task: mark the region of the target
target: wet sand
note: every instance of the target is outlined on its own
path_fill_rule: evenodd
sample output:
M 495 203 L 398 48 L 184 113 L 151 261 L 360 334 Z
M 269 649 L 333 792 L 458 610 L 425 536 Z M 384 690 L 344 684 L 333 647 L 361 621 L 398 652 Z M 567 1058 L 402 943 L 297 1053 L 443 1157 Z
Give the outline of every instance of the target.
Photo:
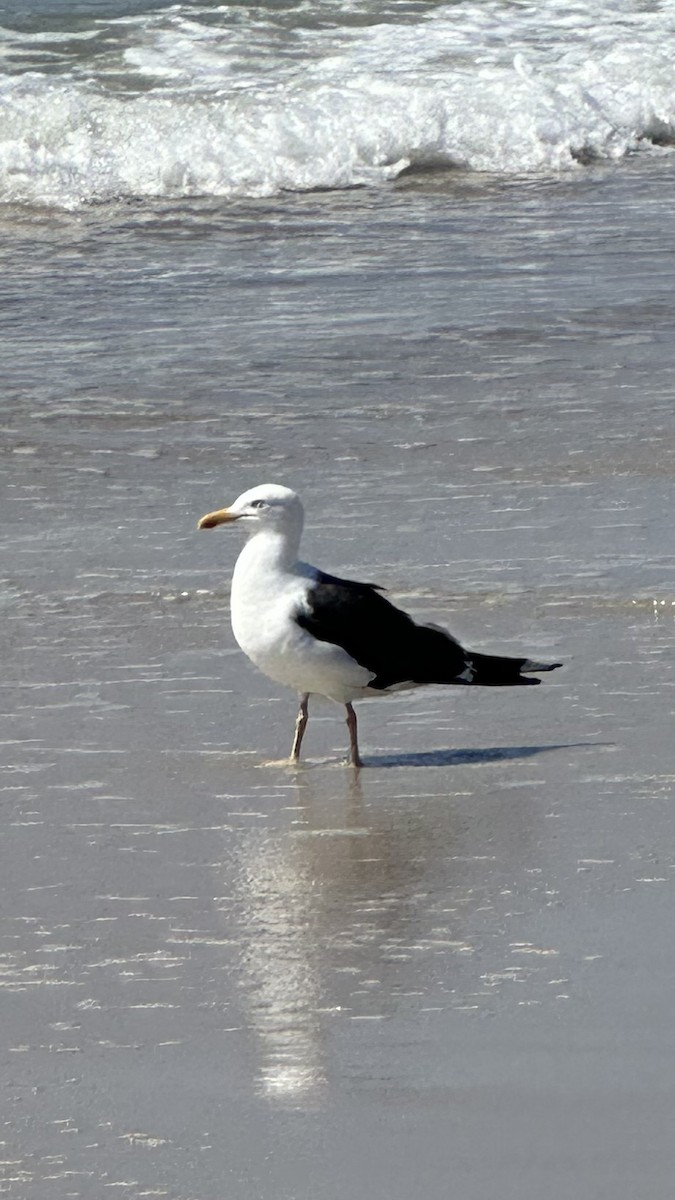
M 257 218 L 199 212 L 148 231 L 133 213 L 105 233 L 96 221 L 38 228 L 19 312 L 6 326 L 2 529 L 2 971 L 4 1091 L 0 1194 L 18 1198 L 167 1196 L 174 1200 L 303 1200 L 444 1198 L 669 1200 L 672 1193 L 672 1001 L 674 581 L 671 522 L 675 421 L 672 397 L 673 278 L 664 167 L 606 176 L 590 187 L 532 188 L 529 201 L 473 192 L 453 208 L 432 180 L 402 186 L 383 215 L 367 197 L 294 200 Z M 340 763 L 346 736 L 340 712 L 326 704 L 308 727 L 307 762 L 296 771 L 265 765 L 288 750 L 296 701 L 254 672 L 234 646 L 227 618 L 228 577 L 239 546 L 236 530 L 196 534 L 197 517 L 267 477 L 298 486 L 309 508 L 305 554 L 325 568 L 386 583 L 394 599 L 481 649 L 564 658 L 566 668 L 534 690 L 433 689 L 359 707 L 365 768 L 358 777 Z M 127 261 L 113 258 L 123 237 L 131 244 Z

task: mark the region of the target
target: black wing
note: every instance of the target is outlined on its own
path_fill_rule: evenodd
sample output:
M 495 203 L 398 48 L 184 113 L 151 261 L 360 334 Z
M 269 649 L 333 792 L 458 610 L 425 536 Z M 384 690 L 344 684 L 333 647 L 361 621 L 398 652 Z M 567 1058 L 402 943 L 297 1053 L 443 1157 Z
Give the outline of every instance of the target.
M 449 634 L 439 628 L 416 624 L 410 616 L 393 605 L 381 595 L 377 585 L 346 580 L 319 572 L 315 581 L 309 589 L 306 607 L 296 614 L 297 623 L 319 640 L 338 645 L 375 676 L 368 686 L 378 691 L 399 683 L 447 683 L 456 681 L 469 664 L 469 658 L 458 642 Z

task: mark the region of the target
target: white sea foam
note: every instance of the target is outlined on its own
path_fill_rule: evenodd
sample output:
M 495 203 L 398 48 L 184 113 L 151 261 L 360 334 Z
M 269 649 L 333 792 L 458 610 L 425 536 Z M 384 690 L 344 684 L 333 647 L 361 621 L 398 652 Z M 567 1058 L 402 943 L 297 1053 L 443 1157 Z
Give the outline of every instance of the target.
M 646 10 L 637 3 L 567 5 L 553 0 L 532 7 L 473 2 L 430 9 L 425 17 L 405 23 L 391 19 L 364 27 L 288 27 L 257 17 L 245 21 L 240 8 L 200 13 L 196 6 L 110 23 L 105 31 L 63 39 L 58 68 L 35 70 L 40 54 L 58 52 L 58 39 L 0 34 L 4 58 L 13 68 L 0 77 L 0 201 L 67 206 L 122 197 L 213 195 L 262 196 L 285 190 L 349 187 L 386 180 L 408 166 L 457 166 L 480 171 L 513 173 L 570 170 L 593 158 L 619 158 L 638 148 L 675 139 L 675 1 Z M 24 70 L 27 55 L 34 69 Z

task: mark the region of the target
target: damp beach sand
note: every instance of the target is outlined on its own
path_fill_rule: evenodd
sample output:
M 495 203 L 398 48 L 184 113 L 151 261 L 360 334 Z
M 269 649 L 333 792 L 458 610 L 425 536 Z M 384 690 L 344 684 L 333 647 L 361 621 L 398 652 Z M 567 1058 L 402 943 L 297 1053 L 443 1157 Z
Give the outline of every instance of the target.
M 665 148 L 552 175 L 419 170 L 360 189 L 252 197 L 127 198 L 73 207 L 5 205 L 0 220 L 1 467 L 0 954 L 3 1076 L 0 1193 L 14 1200 L 161 1196 L 176 1200 L 409 1200 L 672 1199 L 673 991 L 675 580 L 673 553 L 675 222 L 671 205 L 675 160 Z M 430 689 L 359 706 L 362 772 L 343 767 L 343 713 L 316 704 L 297 771 L 266 765 L 286 751 L 297 699 L 255 672 L 235 647 L 226 610 L 237 535 L 198 535 L 197 518 L 265 478 L 298 488 L 309 512 L 302 553 L 328 571 L 385 584 L 393 601 L 479 650 L 565 662 L 536 689 Z

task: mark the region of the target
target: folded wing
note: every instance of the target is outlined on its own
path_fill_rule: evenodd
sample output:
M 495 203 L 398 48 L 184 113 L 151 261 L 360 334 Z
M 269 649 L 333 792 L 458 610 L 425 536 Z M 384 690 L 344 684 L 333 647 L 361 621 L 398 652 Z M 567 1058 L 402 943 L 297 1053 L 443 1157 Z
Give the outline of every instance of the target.
M 540 683 L 539 679 L 526 677 L 522 672 L 551 670 L 561 664 L 539 664 L 525 658 L 510 658 L 473 653 L 464 649 L 456 639 L 438 626 L 417 624 L 408 614 L 397 608 L 384 597 L 376 585 L 345 580 L 318 572 L 316 580 L 309 590 L 305 603 L 295 616 L 297 623 L 317 639 L 341 646 L 350 656 L 375 675 L 368 686 L 375 691 L 381 691 L 404 684 L 472 684 L 488 686 L 508 686 Z

